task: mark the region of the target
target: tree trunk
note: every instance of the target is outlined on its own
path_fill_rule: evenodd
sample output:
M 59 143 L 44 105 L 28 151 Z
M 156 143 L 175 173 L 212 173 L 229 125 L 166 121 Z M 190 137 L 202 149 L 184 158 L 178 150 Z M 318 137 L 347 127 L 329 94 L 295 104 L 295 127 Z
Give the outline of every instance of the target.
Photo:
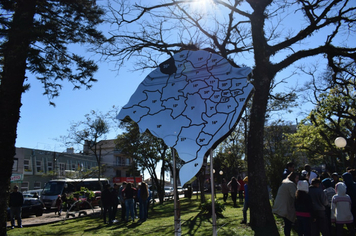
M 200 173 L 199 174 L 198 178 L 199 186 L 201 201 L 201 203 L 205 203 L 206 201 L 204 187 L 205 178 L 204 174 L 205 172 L 205 168 L 206 166 L 204 165 Z
M 265 165 L 263 153 L 264 131 L 264 127 L 266 108 L 268 97 L 269 79 L 264 75 L 256 72 L 255 76 L 261 76 L 259 82 L 255 86 L 255 94 L 251 111 L 249 135 L 248 138 L 248 163 L 249 189 L 249 196 L 251 217 L 250 221 L 252 227 L 255 232 L 255 235 L 279 235 L 271 209 L 267 187 L 267 179 L 265 169 Z
M 1 224 L 0 231 L 0 235 L 6 235 L 6 209 L 10 183 L 10 179 L 12 172 L 13 160 L 16 151 L 15 146 L 17 128 L 17 124 L 19 120 L 20 109 L 21 105 L 21 97 L 23 90 L 23 84 L 25 79 L 26 65 L 26 61 L 29 47 L 31 40 L 31 32 L 33 28 L 33 19 L 35 12 L 36 0 L 18 0 L 16 10 L 13 16 L 13 20 L 10 27 L 8 37 L 8 41 L 4 47 L 3 51 L 4 59 L 3 71 L 1 76 L 0 95 L 0 150 L 1 154 L 0 163 L 0 218 Z
M 263 0 L 258 1 L 252 0 L 247 0 L 254 10 L 251 16 L 251 23 L 252 37 L 254 48 L 254 52 L 255 68 L 253 73 L 255 92 L 253 98 L 253 102 L 250 115 L 250 124 L 248 136 L 247 159 L 248 157 L 249 194 L 250 218 L 251 228 L 255 231 L 255 235 L 279 235 L 277 227 L 272 213 L 267 186 L 267 180 L 263 152 L 265 118 L 271 81 L 277 73 L 270 62 L 270 53 L 269 46 L 266 40 L 264 30 L 265 17 L 264 13 L 271 0 Z

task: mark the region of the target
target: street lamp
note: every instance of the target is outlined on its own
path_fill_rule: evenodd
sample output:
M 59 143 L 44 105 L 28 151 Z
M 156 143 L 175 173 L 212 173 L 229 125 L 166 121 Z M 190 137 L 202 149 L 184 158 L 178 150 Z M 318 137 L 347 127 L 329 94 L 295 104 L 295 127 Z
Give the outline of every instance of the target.
M 223 175 L 223 171 L 221 169 L 219 172 L 220 175 Z
M 345 138 L 341 137 L 337 137 L 335 140 L 335 145 L 339 148 L 344 148 L 347 144 L 347 142 Z

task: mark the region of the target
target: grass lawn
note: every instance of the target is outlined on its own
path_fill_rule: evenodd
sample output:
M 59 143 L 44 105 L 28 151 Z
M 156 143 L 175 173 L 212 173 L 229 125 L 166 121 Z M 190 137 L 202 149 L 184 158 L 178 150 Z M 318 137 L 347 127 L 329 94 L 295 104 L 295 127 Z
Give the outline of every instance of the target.
M 164 202 L 162 205 L 156 203 L 153 209 L 150 208 L 148 220 L 142 223 L 138 223 L 138 219 L 133 222 L 126 223 L 122 222 L 106 226 L 100 216 L 91 216 L 72 219 L 56 223 L 32 227 L 16 228 L 8 231 L 8 235 L 61 235 L 130 235 L 134 236 L 139 235 L 151 236 L 166 235 L 174 235 L 174 200 Z M 208 218 L 201 214 L 199 208 L 200 200 L 193 196 L 191 200 L 184 198 L 180 200 L 181 217 L 182 235 L 212 235 L 212 219 Z M 217 218 L 218 235 L 242 235 L 250 236 L 255 234 L 248 225 L 240 224 L 242 217 L 242 203 L 238 208 L 234 208 L 230 197 L 227 201 L 225 210 L 222 217 Z M 279 219 L 277 225 L 281 235 L 283 235 L 283 229 Z M 217 193 L 217 200 L 222 202 L 222 195 Z M 210 199 L 210 195 L 208 193 L 205 198 Z M 297 235 L 294 231 L 291 235 Z M 121 213 L 119 208 L 118 215 Z M 248 212 L 248 220 L 249 218 L 249 210 Z

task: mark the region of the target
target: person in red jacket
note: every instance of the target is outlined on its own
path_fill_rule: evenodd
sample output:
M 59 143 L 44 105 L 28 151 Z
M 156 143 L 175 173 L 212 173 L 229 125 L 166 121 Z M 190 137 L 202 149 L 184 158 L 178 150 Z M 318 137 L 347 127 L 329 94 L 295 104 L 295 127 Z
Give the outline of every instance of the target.
M 61 216 L 62 209 L 62 205 L 63 201 L 62 200 L 61 195 L 58 195 L 58 197 L 56 201 L 56 208 L 55 215 L 58 211 L 58 215 Z

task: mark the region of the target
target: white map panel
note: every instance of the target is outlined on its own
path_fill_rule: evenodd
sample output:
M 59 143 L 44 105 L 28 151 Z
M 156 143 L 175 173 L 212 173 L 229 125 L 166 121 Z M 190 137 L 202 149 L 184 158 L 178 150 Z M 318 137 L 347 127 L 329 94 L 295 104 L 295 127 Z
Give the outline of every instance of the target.
M 185 50 L 176 54 L 171 58 L 161 64 L 159 68 L 150 73 L 139 86 L 128 102 L 122 109 L 116 118 L 123 119 L 128 116 L 139 125 L 141 133 L 147 129 L 155 136 L 163 139 L 168 146 L 173 147 L 177 150 L 180 158 L 187 163 L 180 169 L 180 180 L 182 185 L 191 179 L 201 168 L 204 156 L 213 147 L 234 128 L 253 87 L 246 79 L 251 72 L 249 67 L 240 68 L 232 67 L 227 60 L 216 54 L 201 50 L 197 51 L 189 51 Z

